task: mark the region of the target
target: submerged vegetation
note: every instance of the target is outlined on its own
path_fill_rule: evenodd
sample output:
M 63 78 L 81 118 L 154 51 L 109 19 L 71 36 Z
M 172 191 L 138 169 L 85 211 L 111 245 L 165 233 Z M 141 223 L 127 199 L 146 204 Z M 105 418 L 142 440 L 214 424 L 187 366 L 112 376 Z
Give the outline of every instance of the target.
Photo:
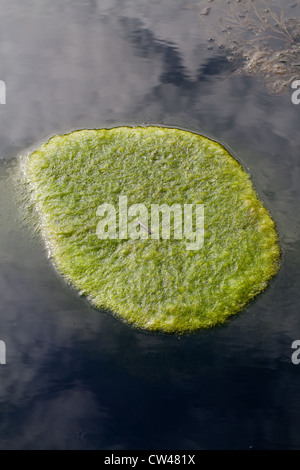
M 280 9 L 270 0 L 233 0 L 226 2 L 215 0 L 197 2 L 201 27 L 207 31 L 209 48 L 222 48 L 226 50 L 228 60 L 235 61 L 240 64 L 237 68 L 238 73 L 252 74 L 263 78 L 269 92 L 276 94 L 287 92 L 290 88 L 290 84 L 294 79 L 299 78 L 300 64 L 300 17 L 293 17 L 293 9 L 296 5 L 286 5 L 285 9 Z M 205 4 L 210 5 L 207 15 L 203 15 L 203 8 Z
M 219 144 L 199 135 L 175 129 L 152 127 L 121 127 L 112 129 L 83 130 L 53 137 L 23 161 L 25 179 L 31 202 L 38 213 L 38 227 L 49 249 L 53 261 L 66 280 L 98 308 L 106 308 L 127 322 L 143 329 L 173 333 L 183 333 L 222 324 L 231 316 L 242 310 L 257 294 L 264 290 L 278 270 L 280 253 L 277 235 L 273 221 L 257 197 L 249 177 L 238 162 Z M 99 221 L 98 206 L 108 203 L 117 207 L 120 195 L 126 196 L 129 204 L 144 203 L 149 209 L 151 204 L 202 204 L 205 209 L 205 225 L 204 246 L 195 250 L 187 250 L 183 239 L 154 239 L 141 227 L 145 237 L 134 239 L 99 239 L 96 232 Z

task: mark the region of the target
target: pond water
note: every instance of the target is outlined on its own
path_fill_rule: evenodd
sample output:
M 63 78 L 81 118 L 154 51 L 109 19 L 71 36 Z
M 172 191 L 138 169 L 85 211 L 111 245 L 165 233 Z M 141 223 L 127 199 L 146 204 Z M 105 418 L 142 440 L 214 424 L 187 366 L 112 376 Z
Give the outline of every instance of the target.
M 213 26 L 213 16 L 198 14 L 192 1 L 101 0 L 65 1 L 14 0 L 10 2 L 1 1 L 0 38 L 1 79 L 6 84 L 6 103 L 0 105 L 0 338 L 6 344 L 6 364 L 0 364 L 0 449 L 300 449 L 300 366 L 292 362 L 292 342 L 300 338 L 299 280 L 300 276 L 299 226 L 300 166 L 300 106 L 292 104 L 291 93 L 271 94 L 260 77 L 235 72 L 238 64 L 227 59 L 224 49 L 209 47 L 207 31 L 201 27 L 204 15 Z M 22 206 L 19 202 L 13 176 L 18 157 L 55 134 L 77 129 L 111 127 L 127 124 L 172 126 L 193 131 L 219 141 L 237 158 L 252 176 L 255 188 L 276 222 L 282 251 L 282 267 L 268 289 L 225 326 L 182 337 L 144 333 L 125 324 L 106 312 L 98 311 L 69 287 L 53 268 L 42 243 L 24 223 Z M 299 15 L 299 2 L 290 2 L 295 16 Z M 287 4 L 276 0 L 275 7 Z M 214 2 L 201 2 L 204 8 Z

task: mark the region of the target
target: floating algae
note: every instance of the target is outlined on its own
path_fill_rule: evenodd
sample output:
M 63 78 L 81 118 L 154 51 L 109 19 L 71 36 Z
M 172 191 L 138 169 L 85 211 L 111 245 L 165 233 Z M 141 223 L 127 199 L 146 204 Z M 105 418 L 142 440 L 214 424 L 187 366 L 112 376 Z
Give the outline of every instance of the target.
M 218 0 L 203 0 L 194 5 L 199 11 L 200 28 L 205 31 L 209 49 L 225 50 L 228 61 L 236 65 L 234 69 L 236 74 L 243 74 L 254 75 L 263 79 L 269 94 L 282 94 L 290 91 L 291 83 L 300 76 L 300 17 L 294 17 L 296 4 L 286 5 L 284 10 L 278 7 L 275 2 L 269 2 L 265 0 L 233 0 L 226 2 Z M 203 8 L 205 4 L 210 5 L 210 18 L 202 15 Z
M 40 230 L 49 248 L 55 265 L 69 283 L 89 298 L 93 305 L 99 308 L 105 307 L 127 322 L 143 329 L 173 333 L 187 332 L 222 324 L 232 315 L 240 311 L 259 293 L 265 289 L 269 280 L 278 272 L 280 253 L 278 240 L 273 221 L 256 196 L 249 177 L 238 162 L 219 144 L 204 137 L 187 131 L 149 126 L 77 131 L 54 137 L 24 160 L 25 180 L 31 200 L 38 212 Z M 203 207 L 205 211 L 204 244 L 193 249 L 187 249 L 187 239 L 174 236 L 176 227 L 170 228 L 170 237 L 152 237 L 150 222 L 141 218 L 156 204 L 172 207 Z M 125 197 L 129 207 L 142 208 L 138 217 L 132 218 L 128 209 L 128 225 L 135 225 L 136 237 L 117 236 L 121 227 L 119 201 Z M 115 231 L 113 237 L 99 237 L 99 225 L 105 214 L 103 207 L 116 208 Z

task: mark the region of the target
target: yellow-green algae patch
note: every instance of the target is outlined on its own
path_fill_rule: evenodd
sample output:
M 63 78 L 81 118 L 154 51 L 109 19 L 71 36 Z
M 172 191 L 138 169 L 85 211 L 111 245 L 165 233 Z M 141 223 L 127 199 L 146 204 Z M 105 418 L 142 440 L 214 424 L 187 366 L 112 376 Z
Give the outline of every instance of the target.
M 259 293 L 265 289 L 269 281 L 279 269 L 280 251 L 274 222 L 256 195 L 249 177 L 242 167 L 221 145 L 202 136 L 182 130 L 148 126 L 75 131 L 65 135 L 55 136 L 26 158 L 25 169 L 26 183 L 39 216 L 39 227 L 56 266 L 68 282 L 89 298 L 93 305 L 99 308 L 105 307 L 127 322 L 143 329 L 173 333 L 187 332 L 222 324 L 232 315 L 240 311 Z M 118 208 L 119 196 L 127 196 L 128 206 L 141 202 L 150 210 L 151 204 L 203 204 L 205 211 L 204 246 L 197 250 L 187 250 L 185 240 L 165 239 L 153 240 L 149 234 L 148 239 L 99 239 L 95 231 L 100 220 L 96 208 L 106 202 Z

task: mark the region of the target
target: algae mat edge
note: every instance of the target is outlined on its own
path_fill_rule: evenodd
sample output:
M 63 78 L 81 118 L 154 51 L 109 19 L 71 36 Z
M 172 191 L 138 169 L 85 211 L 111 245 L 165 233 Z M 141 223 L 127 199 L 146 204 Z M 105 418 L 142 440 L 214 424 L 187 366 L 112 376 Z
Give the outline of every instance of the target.
M 255 297 L 266 288 L 271 278 L 277 273 L 280 263 L 280 250 L 274 222 L 256 195 L 249 176 L 242 167 L 220 144 L 198 134 L 183 130 L 148 126 L 74 131 L 68 134 L 55 136 L 25 159 L 25 179 L 32 202 L 38 213 L 40 230 L 55 264 L 66 280 L 89 299 L 95 307 L 108 309 L 127 322 L 143 329 L 173 333 L 189 332 L 222 324 L 232 315 L 242 310 Z M 135 204 L 143 204 L 150 215 L 152 204 L 183 207 L 187 204 L 204 208 L 204 244 L 200 249 L 188 250 L 185 239 L 175 239 L 175 227 L 171 228 L 169 239 L 153 239 L 134 218 L 142 238 L 117 238 L 122 222 L 118 220 L 120 197 L 126 197 L 128 209 Z M 116 238 L 99 239 L 99 210 L 105 203 L 115 208 Z

